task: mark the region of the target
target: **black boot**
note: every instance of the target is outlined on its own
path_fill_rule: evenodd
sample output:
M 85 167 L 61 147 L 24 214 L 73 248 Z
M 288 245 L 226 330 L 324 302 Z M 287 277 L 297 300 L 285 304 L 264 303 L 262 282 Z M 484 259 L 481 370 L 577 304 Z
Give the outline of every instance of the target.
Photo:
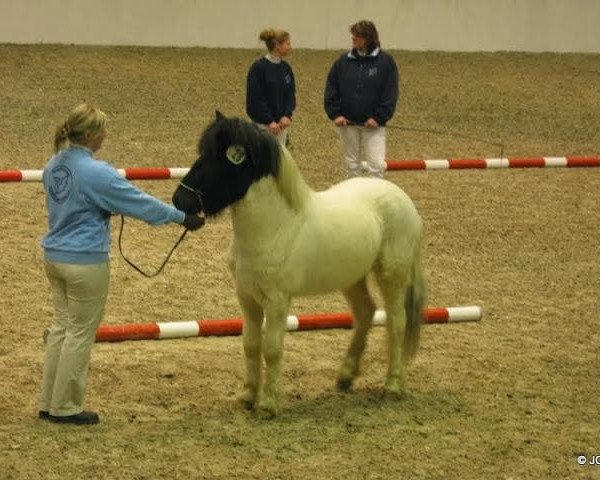
M 71 424 L 80 425 L 90 425 L 99 423 L 99 417 L 97 413 L 88 411 L 84 411 L 77 414 L 66 416 L 59 416 L 49 415 L 48 417 L 52 422 L 59 423 Z

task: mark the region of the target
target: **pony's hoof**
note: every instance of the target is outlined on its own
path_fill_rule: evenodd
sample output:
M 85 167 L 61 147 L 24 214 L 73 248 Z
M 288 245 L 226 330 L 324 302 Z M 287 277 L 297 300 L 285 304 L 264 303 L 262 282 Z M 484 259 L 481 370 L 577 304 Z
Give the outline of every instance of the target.
M 245 410 L 253 410 L 256 402 L 256 395 L 249 391 L 246 391 L 240 395 L 238 399 L 240 404 L 242 405 Z
M 403 398 L 405 393 L 404 389 L 400 381 L 395 381 L 393 382 L 387 382 L 384 389 L 384 398 L 388 400 L 398 400 Z
M 353 378 L 339 378 L 337 382 L 337 389 L 342 392 L 347 392 L 351 390 L 353 382 Z
M 274 419 L 279 413 L 279 408 L 276 406 L 274 401 L 261 401 L 258 407 L 257 412 L 261 418 L 268 420 Z
M 405 398 L 405 392 L 403 391 L 391 391 L 386 389 L 385 391 L 384 389 L 383 399 L 386 401 L 397 401 L 401 400 Z

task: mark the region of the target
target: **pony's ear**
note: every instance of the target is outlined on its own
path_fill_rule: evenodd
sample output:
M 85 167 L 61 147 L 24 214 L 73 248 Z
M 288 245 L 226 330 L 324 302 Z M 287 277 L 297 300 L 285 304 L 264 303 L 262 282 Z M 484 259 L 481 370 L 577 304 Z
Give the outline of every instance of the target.
M 226 151 L 226 156 L 229 161 L 235 165 L 239 165 L 246 160 L 246 152 L 245 148 L 241 145 L 230 145 Z
M 215 113 L 215 117 L 217 121 L 220 121 L 225 119 L 226 117 L 218 110 L 216 110 Z

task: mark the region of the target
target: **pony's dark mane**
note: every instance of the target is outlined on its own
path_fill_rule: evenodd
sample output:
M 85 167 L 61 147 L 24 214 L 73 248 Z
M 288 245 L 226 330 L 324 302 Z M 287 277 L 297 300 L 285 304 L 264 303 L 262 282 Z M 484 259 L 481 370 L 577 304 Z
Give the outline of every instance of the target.
M 254 174 L 254 181 L 268 175 L 278 176 L 281 150 L 275 137 L 268 132 L 245 120 L 235 117 L 230 118 L 218 117 L 205 130 L 198 143 L 198 152 L 200 157 L 205 156 L 213 158 L 220 154 L 220 149 L 224 150 L 231 145 L 242 145 L 246 150 L 248 158 L 252 165 Z

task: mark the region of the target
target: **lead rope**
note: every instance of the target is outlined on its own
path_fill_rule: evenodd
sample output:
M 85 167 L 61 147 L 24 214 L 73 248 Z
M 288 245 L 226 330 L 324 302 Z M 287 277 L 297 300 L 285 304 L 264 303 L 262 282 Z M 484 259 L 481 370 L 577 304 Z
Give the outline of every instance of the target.
M 467 135 L 450 131 L 446 131 L 433 129 L 410 127 L 399 125 L 387 124 L 381 128 L 383 128 L 426 133 L 430 133 L 438 135 L 442 135 L 458 137 L 466 139 L 473 140 L 490 145 L 492 145 L 500 148 L 500 158 L 504 158 L 504 143 L 491 141 L 490 140 L 475 136 Z M 347 125 L 354 126 L 363 126 L 362 124 L 351 122 Z
M 466 139 L 478 141 L 484 143 L 498 147 L 500 147 L 500 158 L 504 158 L 504 143 L 491 141 L 480 137 L 462 134 L 450 131 L 446 131 L 431 129 L 409 127 L 398 125 L 391 125 L 387 124 L 384 128 L 388 128 L 392 129 L 417 132 L 428 133 L 458 137 Z
M 118 240 L 119 251 L 124 260 L 133 268 L 138 272 L 147 278 L 151 278 L 155 277 L 160 274 L 168 262 L 175 250 L 183 240 L 189 229 L 185 229 L 175 244 L 170 251 L 160 267 L 157 271 L 151 274 L 147 273 L 142 270 L 128 259 L 124 254 L 122 248 L 122 237 L 124 226 L 125 220 L 123 215 L 121 215 L 121 222 Z

